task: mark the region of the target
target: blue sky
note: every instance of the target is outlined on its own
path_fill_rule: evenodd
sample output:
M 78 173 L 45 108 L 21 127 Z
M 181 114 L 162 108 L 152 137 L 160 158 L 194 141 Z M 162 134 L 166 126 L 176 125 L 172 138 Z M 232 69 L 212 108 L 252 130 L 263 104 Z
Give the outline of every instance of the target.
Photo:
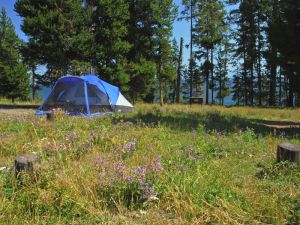
M 8 15 L 11 19 L 15 27 L 16 33 L 17 33 L 19 37 L 25 41 L 27 41 L 27 37 L 25 35 L 21 30 L 22 18 L 18 16 L 14 10 L 14 6 L 15 0 L 0 0 L 0 8 L 4 7 L 6 10 Z M 190 33 L 189 27 L 189 23 L 186 21 L 175 21 L 173 31 L 173 35 L 176 39 L 179 44 L 180 37 L 183 37 L 184 41 L 184 45 L 189 43 L 189 31 Z M 186 48 L 184 48 L 184 55 L 183 55 L 185 64 L 187 62 L 189 55 L 189 50 Z M 179 6 L 179 8 L 178 12 L 180 13 L 182 9 L 181 0 L 174 0 L 175 4 Z

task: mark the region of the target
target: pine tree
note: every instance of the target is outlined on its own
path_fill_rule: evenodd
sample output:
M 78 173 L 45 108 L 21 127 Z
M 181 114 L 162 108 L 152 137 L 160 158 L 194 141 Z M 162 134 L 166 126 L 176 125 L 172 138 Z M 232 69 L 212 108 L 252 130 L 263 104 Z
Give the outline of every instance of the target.
M 216 76 L 217 86 L 216 84 L 217 97 L 219 100 L 219 104 L 222 105 L 224 104 L 224 98 L 229 95 L 230 95 L 229 81 L 228 74 L 229 54 L 230 50 L 230 45 L 228 37 L 225 37 L 222 42 L 218 47 L 217 50 Z
M 262 71 L 263 69 L 263 55 L 266 39 L 265 40 L 267 26 L 266 28 L 267 14 L 269 10 L 269 0 L 258 0 L 257 7 L 256 19 L 257 35 L 256 34 L 257 40 L 257 58 L 256 67 L 257 77 L 258 97 L 258 105 L 262 105 L 264 95 L 263 90 L 263 81 L 264 79 Z
M 23 19 L 22 30 L 28 37 L 28 47 L 30 50 L 31 58 L 36 60 L 37 64 L 43 64 L 47 66 L 47 71 L 41 82 L 46 85 L 51 85 L 61 76 L 65 75 L 71 69 L 72 61 L 75 60 L 81 61 L 90 60 L 90 49 L 89 44 L 91 41 L 91 37 L 86 22 L 85 12 L 81 0 L 66 0 L 62 1 L 56 0 L 43 1 L 27 0 L 17 0 L 15 4 L 15 10 Z
M 172 0 L 156 0 L 152 2 L 153 11 L 153 15 L 155 23 L 154 40 L 156 50 L 155 55 L 156 60 L 157 64 L 157 76 L 159 84 L 160 96 L 160 104 L 162 105 L 164 104 L 163 97 L 164 96 L 163 91 L 163 83 L 168 80 L 174 81 L 176 78 L 176 69 L 173 56 L 171 42 L 170 44 L 170 40 L 172 33 L 172 25 L 175 19 L 177 12 L 176 8 Z
M 242 97 L 243 99 L 242 92 L 242 88 L 243 88 L 242 84 L 242 80 L 239 73 L 238 73 L 233 76 L 233 90 L 232 88 L 233 96 L 233 100 L 237 103 L 235 104 L 240 105 L 242 102 Z
M 254 105 L 255 90 L 254 92 L 255 84 L 254 82 L 255 78 L 255 64 L 257 61 L 257 50 L 256 46 L 257 42 L 257 25 L 256 21 L 257 9 L 257 1 L 247 0 L 242 0 L 240 1 L 234 1 L 234 3 L 240 2 L 238 9 L 231 12 L 233 14 L 235 14 L 235 22 L 238 28 L 235 37 L 237 45 L 235 52 L 236 59 L 242 61 L 242 73 L 243 93 L 244 105 Z
M 226 29 L 225 18 L 225 13 L 224 6 L 222 2 L 217 0 L 201 0 L 197 6 L 197 13 L 195 29 L 195 44 L 199 47 L 203 49 L 198 53 L 199 57 L 205 56 L 205 61 L 204 66 L 206 73 L 206 90 L 211 89 L 211 99 L 212 105 L 214 102 L 214 88 L 215 84 L 214 75 L 214 49 L 217 44 L 221 42 L 224 33 Z M 210 71 L 210 82 L 208 75 L 208 67 Z M 208 103 L 208 95 L 206 95 L 206 103 Z
M 300 45 L 300 0 L 288 0 L 286 1 L 278 1 L 279 13 L 279 18 L 275 25 L 275 29 L 280 33 L 277 37 L 273 34 L 272 36 L 277 42 L 278 51 L 280 55 L 280 61 L 282 72 L 286 77 L 289 85 L 288 90 L 289 91 L 287 105 L 289 106 L 293 106 L 294 100 L 294 94 L 297 94 L 298 98 L 296 100 L 297 105 L 300 105 L 300 64 L 300 51 L 299 53 Z
M 183 50 L 183 38 L 180 38 L 180 44 L 178 56 L 177 68 L 177 72 L 176 87 L 176 103 L 179 103 L 181 98 L 180 93 L 181 95 L 181 86 L 182 70 L 182 66 Z
M 131 47 L 126 56 L 127 61 L 128 65 L 127 66 L 126 71 L 129 75 L 129 93 L 133 102 L 139 99 L 137 98 L 146 99 L 147 101 L 151 101 L 154 99 L 154 95 L 153 90 L 155 86 L 156 64 L 154 55 L 155 53 L 155 45 L 153 37 L 154 35 L 154 21 L 152 11 L 152 5 L 151 0 L 146 0 L 142 1 L 130 0 L 129 3 L 129 11 L 128 34 L 126 40 L 130 43 Z
M 4 8 L 2 8 L 0 18 L 0 96 L 6 97 L 12 99 L 12 103 L 16 98 L 27 99 L 29 94 L 29 78 L 26 67 L 22 62 L 21 56 L 19 50 L 22 44 L 21 40 L 17 36 L 11 21 L 7 16 L 6 12 Z
M 141 1 L 131 0 L 129 3 L 129 21 L 127 41 L 130 43 L 131 47 L 126 57 L 128 63 L 127 70 L 130 76 L 129 87 L 129 91 L 134 102 L 139 97 L 143 99 L 153 99 L 154 95 L 152 91 L 155 86 L 155 81 L 161 81 L 161 86 L 163 90 L 164 75 L 167 75 L 166 71 L 170 71 L 167 63 L 172 56 L 170 39 L 172 28 L 172 24 L 175 18 L 176 11 L 173 1 L 169 0 L 165 1 L 159 0 L 147 0 Z M 140 72 L 135 69 L 140 67 L 141 63 L 144 65 L 144 69 Z
M 194 41 L 194 31 L 195 27 L 194 26 L 195 20 L 197 16 L 197 12 L 198 8 L 197 5 L 198 5 L 200 1 L 198 0 L 182 0 L 182 5 L 184 6 L 184 10 L 181 13 L 182 15 L 183 16 L 178 19 L 180 20 L 184 19 L 190 22 L 190 42 L 189 46 L 190 50 L 189 69 L 190 78 L 189 79 L 189 86 L 190 94 L 189 92 L 190 99 L 193 95 L 193 79 L 194 75 L 193 74 L 193 69 L 194 71 L 193 65 L 195 65 L 196 59 L 192 57 L 195 55 L 193 51 Z
M 277 25 L 280 19 L 279 8 L 279 4 L 278 0 L 274 0 L 271 5 L 271 9 L 267 12 L 268 22 L 268 27 L 266 28 L 267 34 L 268 48 L 265 52 L 265 56 L 267 63 L 267 68 L 269 72 L 269 93 L 268 102 L 270 106 L 275 106 L 276 104 L 276 78 L 277 68 L 279 64 L 278 51 L 278 36 L 276 35 L 281 35 L 279 32 Z
M 93 29 L 92 31 L 94 39 L 93 42 L 93 62 L 97 68 L 98 73 L 105 79 L 119 85 L 128 83 L 129 79 L 128 74 L 125 72 L 126 60 L 125 56 L 131 47 L 128 41 L 125 40 L 128 33 L 128 28 L 127 24 L 129 20 L 129 6 L 128 1 L 124 0 L 87 0 L 87 5 L 90 6 L 91 14 L 91 20 Z

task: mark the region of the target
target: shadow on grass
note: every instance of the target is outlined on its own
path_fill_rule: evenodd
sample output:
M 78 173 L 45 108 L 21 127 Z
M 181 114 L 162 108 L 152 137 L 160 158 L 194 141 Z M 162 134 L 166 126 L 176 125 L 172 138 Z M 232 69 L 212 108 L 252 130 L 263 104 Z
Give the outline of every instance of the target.
M 249 119 L 245 118 L 235 115 L 230 114 L 226 115 L 222 114 L 219 112 L 209 112 L 205 113 L 199 112 L 188 113 L 182 112 L 168 112 L 152 111 L 154 112 L 140 113 L 134 114 L 131 117 L 123 116 L 115 118 L 114 121 L 116 123 L 122 120 L 129 121 L 136 123 L 140 122 L 148 125 L 155 126 L 159 124 L 165 126 L 175 129 L 185 131 L 191 131 L 197 129 L 200 125 L 204 128 L 206 132 L 217 131 L 215 132 L 230 133 L 240 131 L 244 131 L 248 129 L 252 129 L 256 134 L 265 135 L 273 134 L 277 136 L 281 135 L 290 137 L 300 135 L 300 123 L 291 122 L 259 120 Z

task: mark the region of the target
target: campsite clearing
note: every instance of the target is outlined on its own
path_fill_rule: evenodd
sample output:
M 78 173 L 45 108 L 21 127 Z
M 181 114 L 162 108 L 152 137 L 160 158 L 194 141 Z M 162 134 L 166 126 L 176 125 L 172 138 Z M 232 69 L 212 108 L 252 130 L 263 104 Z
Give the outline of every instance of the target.
M 8 173 L 0 173 L 0 224 L 39 224 L 47 221 L 51 224 L 120 224 L 124 223 L 133 224 L 221 224 L 296 224 L 300 219 L 300 170 L 297 165 L 285 163 L 276 164 L 276 148 L 279 143 L 286 142 L 300 145 L 300 127 L 281 128 L 274 137 L 273 128 L 263 125 L 269 121 L 294 124 L 300 122 L 300 109 L 280 109 L 237 107 L 199 106 L 177 105 L 160 107 L 152 104 L 136 105 L 136 111 L 128 114 L 116 114 L 93 118 L 58 115 L 53 122 L 47 121 L 45 116 L 35 116 L 33 110 L 0 110 L 0 166 L 11 167 L 16 156 L 22 153 L 35 151 L 41 155 L 41 167 L 34 182 L 30 177 L 23 176 L 21 183 Z

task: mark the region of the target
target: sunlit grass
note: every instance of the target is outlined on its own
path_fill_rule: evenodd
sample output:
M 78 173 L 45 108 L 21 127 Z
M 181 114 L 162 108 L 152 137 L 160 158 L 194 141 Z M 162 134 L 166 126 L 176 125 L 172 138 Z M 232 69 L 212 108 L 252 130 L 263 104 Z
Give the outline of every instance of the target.
M 31 101 L 27 100 L 29 101 L 24 101 L 17 99 L 13 102 L 15 103 L 13 103 L 11 99 L 4 98 L 0 98 L 0 104 L 18 104 L 26 105 L 31 104 L 35 105 L 36 104 L 38 105 L 42 103 L 42 100 L 38 99 Z
M 299 203 L 300 195 L 300 171 L 298 166 L 286 164 L 275 164 L 276 148 L 277 144 L 284 141 L 300 144 L 298 129 L 291 133 L 286 132 L 273 136 L 272 130 L 254 124 L 258 120 L 285 121 L 300 122 L 300 109 L 277 109 L 265 108 L 171 105 L 162 107 L 150 104 L 137 104 L 135 113 L 111 115 L 100 118 L 84 118 L 59 115 L 54 122 L 46 121 L 45 117 L 34 116 L 32 110 L 0 111 L 0 166 L 11 166 L 16 155 L 25 152 L 37 151 L 43 158 L 37 181 L 33 182 L 24 178 L 23 185 L 18 185 L 14 177 L 9 174 L 0 174 L 0 224 L 39 224 L 47 222 L 51 224 L 158 224 L 279 224 L 299 222 L 300 214 Z M 127 182 L 128 177 L 134 174 L 132 170 L 138 167 L 147 167 L 149 187 L 153 188 L 155 195 L 143 197 L 145 188 L 139 182 L 137 173 L 134 183 Z M 157 156 L 164 171 L 152 173 L 154 162 Z M 119 172 L 120 162 L 125 168 Z

